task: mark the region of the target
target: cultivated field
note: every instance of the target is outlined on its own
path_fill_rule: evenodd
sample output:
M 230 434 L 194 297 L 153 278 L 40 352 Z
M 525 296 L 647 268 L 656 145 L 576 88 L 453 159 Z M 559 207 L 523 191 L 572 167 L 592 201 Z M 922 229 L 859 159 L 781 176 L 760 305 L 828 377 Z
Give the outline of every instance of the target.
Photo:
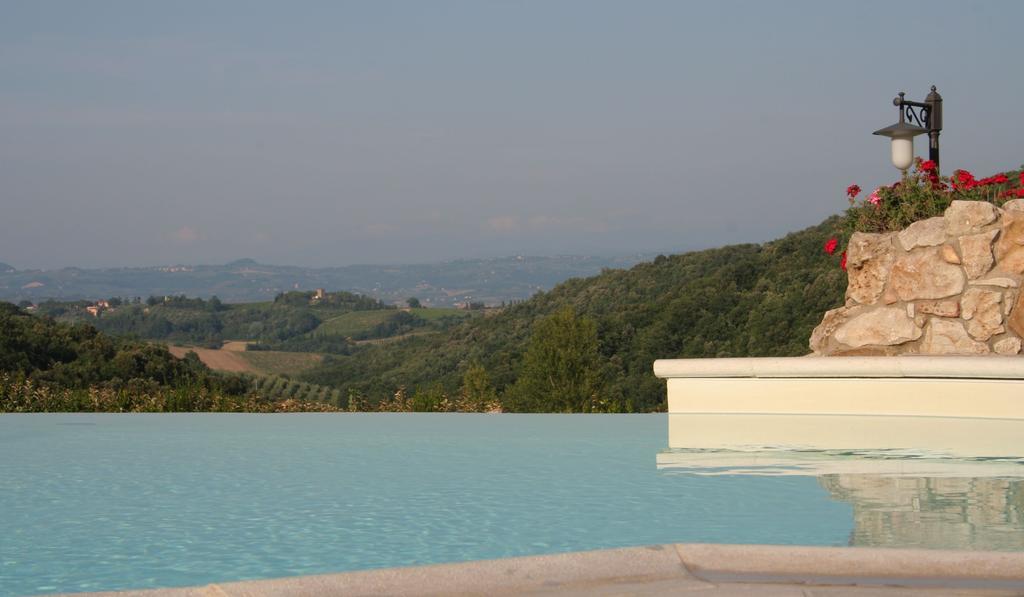
M 259 373 L 255 366 L 244 357 L 245 353 L 240 352 L 193 347 L 175 346 L 168 346 L 169 351 L 178 358 L 183 358 L 190 351 L 195 352 L 201 361 L 211 369 L 222 371 L 241 373 Z
M 244 351 L 245 342 L 235 341 L 226 344 L 222 349 L 214 349 L 180 346 L 169 346 L 170 353 L 179 358 L 183 358 L 187 352 L 194 351 L 202 362 L 214 370 L 230 372 L 269 375 L 292 375 L 313 367 L 322 361 L 322 355 L 313 353 L 270 351 Z
M 352 311 L 325 321 L 309 334 L 314 336 L 327 335 L 333 335 L 348 337 L 371 329 L 375 326 L 384 322 L 387 318 L 396 312 L 392 310 L 372 310 L 368 311 Z

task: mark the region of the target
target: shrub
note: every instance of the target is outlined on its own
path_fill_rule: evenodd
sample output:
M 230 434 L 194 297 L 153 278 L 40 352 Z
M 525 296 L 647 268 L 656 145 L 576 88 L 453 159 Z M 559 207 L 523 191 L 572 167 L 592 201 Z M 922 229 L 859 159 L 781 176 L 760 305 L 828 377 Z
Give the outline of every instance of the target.
M 847 192 L 851 206 L 846 213 L 845 224 L 846 232 L 865 232 L 876 233 L 902 230 L 916 221 L 942 215 L 953 200 L 966 200 L 985 201 L 999 205 L 1011 198 L 1024 197 L 1024 168 L 1016 172 L 1001 173 L 978 180 L 967 170 L 955 170 L 951 177 L 939 177 L 936 173 L 935 163 L 917 158 L 913 171 L 900 181 L 888 186 L 880 187 L 860 201 L 855 200 L 860 188 L 855 185 L 851 186 Z
M 1024 197 L 1024 165 L 1020 170 L 1001 173 L 977 180 L 968 170 L 955 170 L 951 177 L 939 177 L 935 162 L 917 158 L 912 171 L 893 185 L 879 187 L 860 200 L 861 188 L 855 184 L 848 187 L 846 192 L 850 205 L 837 228 L 836 236 L 825 242 L 824 252 L 831 256 L 854 232 L 879 233 L 900 231 L 916 221 L 942 215 L 954 200 L 983 201 L 1000 205 L 1011 199 Z M 846 270 L 846 250 L 839 254 L 839 266 Z

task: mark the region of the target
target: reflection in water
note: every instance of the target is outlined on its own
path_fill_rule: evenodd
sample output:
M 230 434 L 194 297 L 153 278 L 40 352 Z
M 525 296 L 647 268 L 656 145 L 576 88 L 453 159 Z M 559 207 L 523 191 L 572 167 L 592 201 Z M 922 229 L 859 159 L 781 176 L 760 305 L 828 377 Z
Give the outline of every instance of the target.
M 658 469 L 697 475 L 812 475 L 833 498 L 852 505 L 854 528 L 849 541 L 853 546 L 1004 550 L 1024 550 L 1024 421 L 939 419 L 904 417 L 861 417 L 754 415 L 669 415 L 669 449 L 658 455 Z
M 853 507 L 854 525 L 850 544 L 857 546 L 921 546 L 930 548 L 1024 550 L 1024 482 L 1020 479 L 985 478 L 892 477 L 864 474 L 821 476 L 817 481 L 836 499 L 850 503 Z

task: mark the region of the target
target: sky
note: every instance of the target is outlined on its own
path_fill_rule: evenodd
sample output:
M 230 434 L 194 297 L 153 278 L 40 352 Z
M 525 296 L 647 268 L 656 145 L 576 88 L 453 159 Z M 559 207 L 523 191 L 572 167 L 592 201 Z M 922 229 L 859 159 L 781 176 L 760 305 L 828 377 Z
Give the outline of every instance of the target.
M 847 207 L 843 190 L 853 182 L 867 189 L 897 180 L 885 139 L 870 134 L 898 119 L 891 100 L 900 90 L 921 101 L 933 83 L 944 97 L 943 169 L 967 168 L 981 177 L 1024 164 L 1024 86 L 1020 26 L 1024 19 L 1024 1 L 703 2 L 624 0 L 276 2 L 0 0 L 0 260 L 20 269 L 222 263 L 245 257 L 276 264 L 336 266 L 358 263 L 409 263 L 516 255 L 669 253 L 741 242 L 762 242 L 811 225 Z

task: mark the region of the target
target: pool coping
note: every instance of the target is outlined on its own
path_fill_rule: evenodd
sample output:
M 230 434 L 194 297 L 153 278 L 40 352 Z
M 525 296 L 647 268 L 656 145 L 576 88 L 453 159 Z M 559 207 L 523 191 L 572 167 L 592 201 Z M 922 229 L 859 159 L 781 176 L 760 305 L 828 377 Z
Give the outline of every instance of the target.
M 220 583 L 205 586 L 81 594 L 75 595 L 138 595 L 148 597 L 249 597 L 319 595 L 484 595 L 533 593 L 558 594 L 618 593 L 667 594 L 685 590 L 735 591 L 770 586 L 779 594 L 805 595 L 809 589 L 842 587 L 855 595 L 867 590 L 874 594 L 886 588 L 934 588 L 964 590 L 985 590 L 986 594 L 1024 591 L 1024 553 L 844 547 L 700 544 L 667 544 L 659 545 L 409 567 L 379 569 L 342 573 Z
M 816 356 L 794 357 L 702 358 L 656 360 L 653 365 L 654 374 L 661 378 L 900 378 L 981 379 L 1024 379 L 1024 359 L 1010 356 L 933 356 L 914 355 L 910 356 L 842 357 L 820 357 Z

